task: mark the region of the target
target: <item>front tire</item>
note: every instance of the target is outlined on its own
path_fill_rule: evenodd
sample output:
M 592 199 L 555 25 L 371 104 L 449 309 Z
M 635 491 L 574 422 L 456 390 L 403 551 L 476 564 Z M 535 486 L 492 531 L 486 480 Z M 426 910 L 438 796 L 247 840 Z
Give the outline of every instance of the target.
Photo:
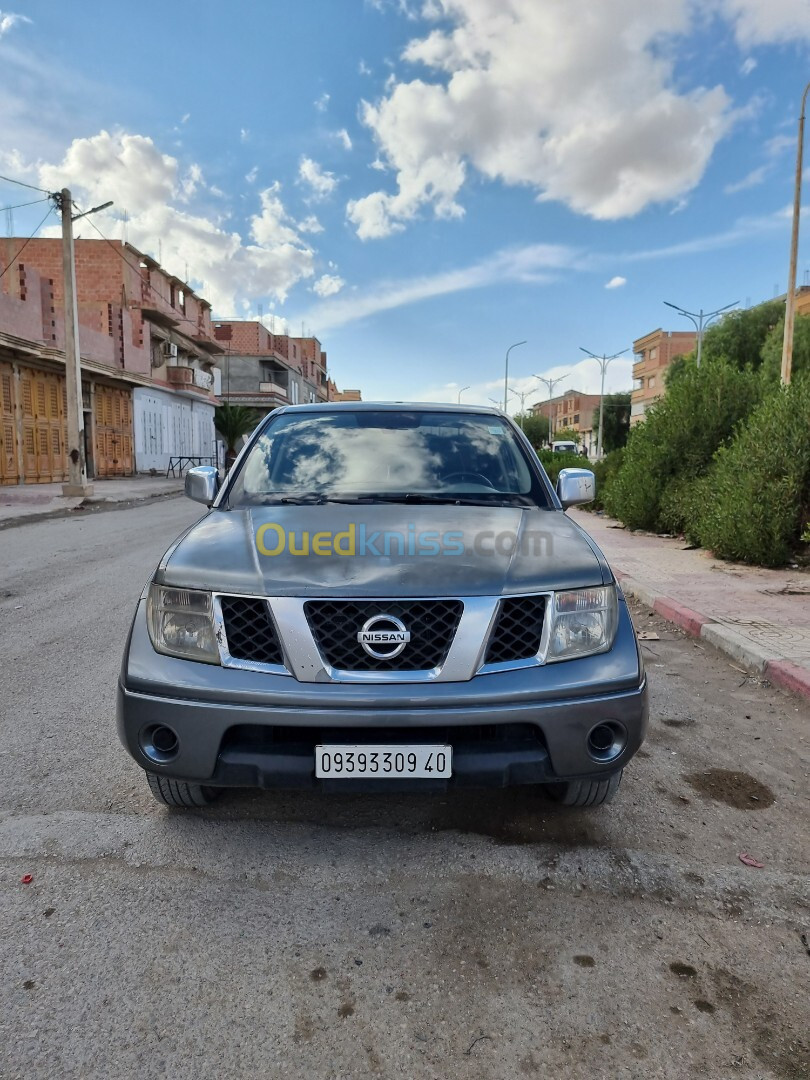
M 163 805 L 176 808 L 190 808 L 207 806 L 216 801 L 220 794 L 219 789 L 172 779 L 146 771 L 146 775 L 151 792 L 155 799 Z
M 620 769 L 598 780 L 575 780 L 549 785 L 548 790 L 551 798 L 565 806 L 572 807 L 595 807 L 611 802 L 618 790 L 621 782 L 623 770 Z

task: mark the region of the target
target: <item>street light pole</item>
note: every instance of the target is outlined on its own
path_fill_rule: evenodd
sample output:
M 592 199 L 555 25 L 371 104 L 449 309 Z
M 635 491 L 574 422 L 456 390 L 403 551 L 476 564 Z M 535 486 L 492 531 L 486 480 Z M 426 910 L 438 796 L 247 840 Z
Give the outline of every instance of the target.
M 548 389 L 549 396 L 547 401 L 550 403 L 552 399 L 554 386 L 559 382 L 569 377 L 569 373 L 567 372 L 562 375 L 557 377 L 546 377 L 535 375 L 533 376 L 539 381 L 545 384 Z M 547 418 L 549 422 L 549 445 L 552 441 L 553 429 L 551 414 L 549 409 L 549 414 Z
M 461 396 L 464 391 L 470 388 L 470 386 L 466 386 L 458 390 L 458 392 L 457 403 L 461 404 Z
M 509 388 L 510 393 L 519 398 L 521 403 L 520 422 L 521 431 L 524 427 L 525 398 L 529 395 L 529 391 L 519 391 Z
M 602 454 L 604 402 L 604 394 L 605 372 L 610 362 L 626 353 L 627 349 L 622 350 L 610 356 L 593 354 L 590 350 L 580 347 L 581 351 L 585 352 L 588 356 L 594 359 L 600 364 L 601 374 L 600 400 L 599 415 L 599 425 L 597 445 L 597 460 L 601 460 Z
M 805 111 L 810 82 L 803 91 L 798 128 L 798 135 L 790 259 L 787 291 L 781 372 L 781 381 L 784 386 L 791 382 L 794 328 L 795 324 L 795 297 L 800 215 Z
M 703 334 L 705 329 L 713 319 L 737 305 L 739 300 L 707 314 L 701 307 L 699 313 L 694 313 L 664 300 L 664 305 L 669 306 L 691 320 L 696 327 L 697 337 L 697 349 L 696 364 L 699 369 L 701 362 Z
M 513 348 L 517 347 L 528 342 L 524 340 L 510 345 L 506 352 L 505 365 L 504 385 L 503 408 L 504 413 L 508 413 L 508 377 L 509 355 Z
M 502 411 L 502 404 L 499 400 L 488 397 L 488 400 L 500 411 Z

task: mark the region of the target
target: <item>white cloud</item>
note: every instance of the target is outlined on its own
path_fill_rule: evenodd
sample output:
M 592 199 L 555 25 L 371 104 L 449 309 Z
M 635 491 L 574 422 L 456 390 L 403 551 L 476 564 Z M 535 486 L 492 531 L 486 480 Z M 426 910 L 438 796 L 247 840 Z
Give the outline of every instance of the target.
M 627 278 L 620 276 L 614 276 L 603 286 L 607 289 L 615 289 L 620 288 L 627 283 Z
M 313 103 L 316 109 L 320 112 L 326 111 L 330 98 L 330 94 L 324 92 Z
M 190 120 L 191 116 L 191 112 L 186 112 L 181 118 L 180 123 L 184 125 Z
M 245 128 L 240 128 L 240 141 L 244 143 L 250 141 L 250 131 Z
M 346 129 L 343 128 L 333 134 L 338 141 L 340 141 L 344 149 L 348 151 L 352 149 L 352 141 Z
M 740 67 L 740 72 L 743 76 L 747 76 L 755 70 L 757 66 L 757 62 L 754 58 L 749 56 L 743 62 Z
M 245 181 L 250 184 L 254 184 L 258 176 L 259 171 L 258 166 L 254 165 L 245 176 Z
M 561 246 L 538 244 L 514 249 L 506 249 L 469 266 L 414 278 L 384 282 L 371 290 L 319 305 L 306 318 L 323 330 L 339 327 L 368 316 L 435 297 L 509 281 L 538 284 L 552 280 L 556 271 L 576 265 L 578 254 L 573 249 Z
M 365 76 L 372 74 L 372 69 L 366 63 L 362 58 L 358 65 L 358 74 Z
M 344 279 L 337 275 L 324 274 L 313 284 L 312 291 L 322 298 L 328 297 L 336 294 L 342 290 L 345 285 Z
M 303 156 L 300 161 L 298 174 L 300 182 L 306 185 L 310 190 L 310 198 L 315 201 L 321 201 L 327 198 L 336 188 L 338 181 L 333 173 L 323 170 L 319 164 L 309 157 Z
M 299 231 L 303 233 L 314 234 L 323 232 L 324 228 L 315 215 L 309 215 L 305 218 L 298 222 L 297 226 Z
M 572 19 L 570 0 L 429 0 L 421 14 L 440 23 L 406 45 L 401 58 L 428 74 L 403 80 L 394 76 L 379 101 L 362 103 L 362 120 L 374 135 L 380 156 L 396 175 L 396 188 L 376 190 L 349 203 L 346 212 L 363 239 L 387 236 L 428 209 L 440 218 L 462 216 L 461 192 L 472 169 L 488 180 L 532 188 L 540 199 L 556 200 L 593 219 L 608 220 L 634 215 L 650 204 L 677 201 L 698 184 L 717 143 L 742 115 L 734 111 L 722 86 L 689 88 L 677 66 L 678 44 L 706 14 L 698 0 L 621 0 L 591 5 Z M 805 0 L 710 0 L 711 10 L 729 26 L 741 48 L 810 37 L 810 4 Z
M 727 184 L 724 188 L 725 194 L 733 194 L 758 186 L 762 184 L 771 170 L 771 165 L 756 167 L 738 181 Z
M 0 10 L 0 38 L 13 29 L 15 25 L 26 23 L 29 24 L 33 21 L 28 17 L 24 15 Z
M 720 11 L 732 24 L 736 40 L 742 48 L 771 44 L 791 44 L 797 39 L 810 38 L 810 5 L 804 0 L 762 0 L 720 0 Z
M 74 140 L 59 163 L 38 165 L 38 183 L 52 190 L 68 184 L 81 208 L 113 199 L 116 208 L 88 219 L 107 236 L 120 235 L 119 215 L 125 208 L 128 213 L 127 236 L 133 246 L 156 255 L 160 241 L 163 265 L 171 272 L 183 274 L 187 264 L 194 280 L 206 282 L 206 296 L 220 315 L 234 314 L 244 302 L 272 297 L 282 303 L 297 282 L 314 276 L 315 255 L 284 208 L 277 183 L 258 191 L 258 208 L 249 220 L 248 237 L 224 227 L 223 220 L 187 209 L 185 203 L 204 194 L 202 171 L 194 163 L 182 172 L 178 160 L 160 151 L 150 138 L 135 134 L 102 132 L 90 138 Z M 85 235 L 96 235 L 90 225 Z

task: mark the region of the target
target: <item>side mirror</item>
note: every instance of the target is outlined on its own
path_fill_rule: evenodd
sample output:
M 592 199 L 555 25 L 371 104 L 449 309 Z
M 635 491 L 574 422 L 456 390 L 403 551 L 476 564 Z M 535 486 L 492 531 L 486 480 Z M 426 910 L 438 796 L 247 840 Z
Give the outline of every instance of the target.
M 194 501 L 200 502 L 210 507 L 216 496 L 219 486 L 219 472 L 214 466 L 198 466 L 188 470 L 185 479 L 185 495 Z
M 595 477 L 593 471 L 577 468 L 567 468 L 560 471 L 557 482 L 557 494 L 565 510 L 570 506 L 584 504 L 592 501 L 595 497 Z

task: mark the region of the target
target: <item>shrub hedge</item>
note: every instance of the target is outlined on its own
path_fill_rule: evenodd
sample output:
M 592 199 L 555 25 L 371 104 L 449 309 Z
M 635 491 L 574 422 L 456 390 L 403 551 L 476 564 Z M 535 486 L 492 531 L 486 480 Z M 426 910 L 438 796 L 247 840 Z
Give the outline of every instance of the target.
M 651 408 L 644 422 L 632 427 L 620 469 L 610 480 L 604 495 L 604 508 L 631 528 L 660 531 L 682 528 L 687 510 L 689 483 L 706 472 L 718 447 L 725 444 L 732 436 L 736 425 L 748 415 L 761 399 L 762 381 L 751 369 L 741 370 L 722 360 L 707 362 L 699 369 L 689 360 L 664 397 Z
M 701 486 L 703 498 L 690 508 L 692 533 L 699 542 L 720 557 L 767 566 L 781 565 L 789 560 L 810 517 L 810 376 L 806 375 L 769 394 L 738 430 L 734 442 L 717 450 L 713 466 Z

